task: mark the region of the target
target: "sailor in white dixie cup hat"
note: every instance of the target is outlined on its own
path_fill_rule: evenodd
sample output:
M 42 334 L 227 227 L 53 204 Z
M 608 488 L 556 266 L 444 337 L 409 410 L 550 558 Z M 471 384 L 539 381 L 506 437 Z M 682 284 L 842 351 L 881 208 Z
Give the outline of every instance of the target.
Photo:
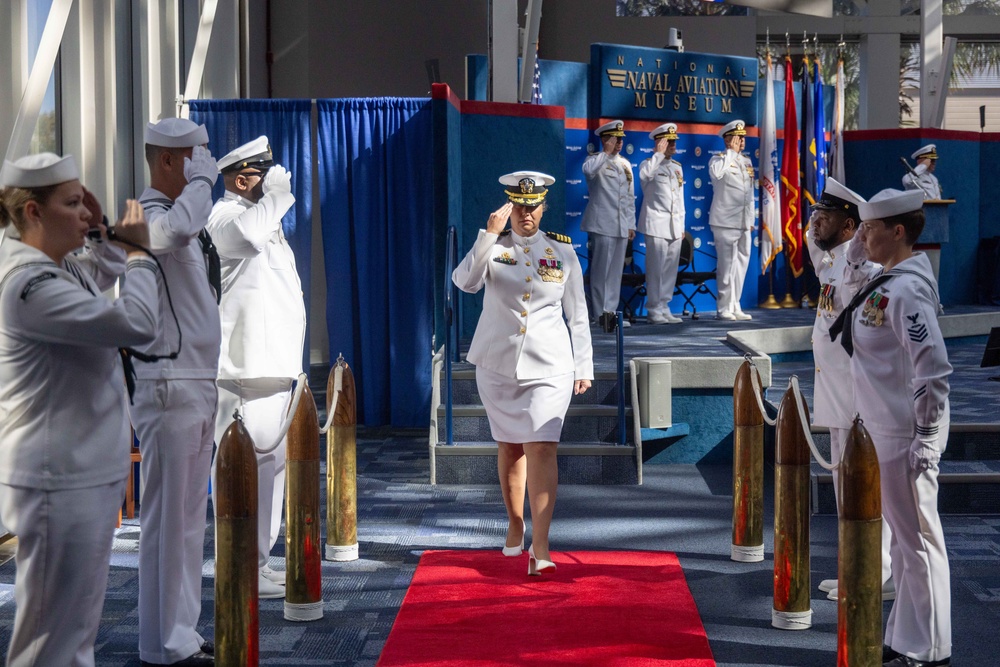
M 892 567 L 897 594 L 886 625 L 885 644 L 898 656 L 885 664 L 895 667 L 950 665 L 951 641 L 950 576 L 948 558 L 937 507 L 938 463 L 947 443 L 949 427 L 949 376 L 952 370 L 938 323 L 941 307 L 931 265 L 925 254 L 912 249 L 924 226 L 921 191 L 884 190 L 858 206 L 863 222 L 848 251 L 848 271 L 855 270 L 869 280 L 844 311 L 842 329 L 835 323 L 831 329 L 851 355 L 851 368 L 856 406 L 875 445 L 879 460 L 883 516 L 893 530 Z M 882 265 L 878 268 L 856 264 L 859 245 L 869 260 Z
M 557 485 L 556 449 L 571 396 L 587 391 L 594 377 L 591 341 L 581 267 L 569 236 L 539 230 L 545 198 L 555 179 L 544 173 L 522 170 L 499 178 L 509 202 L 492 213 L 470 251 L 452 274 L 453 283 L 465 292 L 476 293 L 485 287 L 482 313 L 468 353 L 468 361 L 475 365 L 477 385 L 488 415 L 492 436 L 498 443 L 498 472 L 509 521 L 504 555 L 519 556 L 524 546 L 524 493 L 528 470 L 535 481 L 528 489 L 533 529 L 528 573 L 533 575 L 553 569 L 548 537 Z
M 6 653 L 9 665 L 94 665 L 94 648 L 107 586 L 115 522 L 124 497 L 131 445 L 124 363 L 120 348 L 152 342 L 159 327 L 156 264 L 140 252 L 105 241 L 83 255 L 74 255 L 91 229 L 104 231 L 103 214 L 93 195 L 82 186 L 73 157 L 42 153 L 4 163 L 0 173 L 0 227 L 15 227 L 20 234 L 8 237 L 0 247 L 0 475 L 0 520 L 18 539 L 14 588 L 16 614 Z M 131 199 L 116 227 L 119 238 L 148 247 L 148 230 L 140 204 Z M 120 273 L 128 273 L 117 300 L 110 300 L 102 294 Z
M 581 230 L 590 233 L 591 248 L 589 260 L 591 319 L 599 319 L 605 331 L 613 331 L 620 296 L 627 242 L 634 238 L 636 225 L 635 196 L 631 163 L 619 154 L 623 145 L 624 123 L 618 119 L 599 126 L 595 132 L 601 139 L 602 149 L 587 158 L 582 166 L 589 192 L 589 199 L 581 224 Z
M 861 196 L 832 178 L 827 178 L 824 190 L 813 207 L 806 233 L 807 247 L 820 284 L 818 306 L 813 328 L 812 341 L 815 364 L 814 381 L 813 424 L 830 428 L 831 458 L 838 462 L 856 413 L 849 357 L 841 344 L 830 340 L 829 329 L 861 285 L 845 280 L 847 264 L 846 251 L 860 224 L 859 204 L 865 201 Z M 891 531 L 883 520 L 882 543 L 882 585 L 883 599 L 892 599 L 895 594 L 891 574 L 889 550 Z M 830 599 L 837 600 L 837 578 L 823 579 L 818 586 Z M 834 469 L 835 495 L 839 498 L 839 470 Z
M 713 188 L 713 196 L 709 216 L 709 224 L 713 233 L 717 258 L 717 281 L 718 285 L 717 318 L 727 320 L 751 320 L 751 315 L 743 312 L 740 301 L 751 254 L 751 231 L 756 228 L 754 201 L 755 180 L 753 167 L 749 158 L 744 154 L 746 130 L 744 120 L 734 120 L 724 126 L 719 133 L 725 141 L 725 150 L 713 156 L 709 162 L 709 173 Z
M 668 324 L 681 323 L 681 319 L 671 313 L 669 306 L 674 292 L 681 248 L 685 231 L 685 206 L 683 170 L 681 164 L 672 158 L 676 151 L 677 125 L 673 123 L 664 123 L 648 134 L 655 141 L 653 154 L 641 163 L 639 175 L 644 199 L 639 215 L 637 230 L 645 235 L 646 251 L 646 277 L 648 321 L 653 324 Z
M 150 228 L 151 246 L 161 262 L 183 336 L 178 357 L 136 366 L 138 378 L 133 420 L 142 456 L 143 487 L 139 559 L 139 651 L 142 664 L 171 664 L 185 659 L 189 665 L 213 665 L 212 656 L 201 650 L 204 640 L 195 629 L 201 612 L 202 564 L 210 467 L 214 439 L 220 342 L 218 254 L 205 228 L 212 205 L 212 188 L 219 175 L 217 164 L 207 147 L 207 128 L 186 119 L 170 118 L 146 125 L 145 153 L 152 180 L 141 196 Z M 163 325 L 155 342 L 141 350 L 149 355 L 165 355 L 178 349 L 178 329 Z M 166 300 L 161 293 L 161 322 L 173 322 Z
M 207 227 L 220 254 L 222 295 L 220 304 L 222 339 L 218 380 L 219 396 L 216 424 L 216 442 L 220 442 L 236 408 L 241 408 L 245 426 L 259 448 L 266 449 L 275 443 L 291 398 L 293 382 L 302 371 L 306 314 L 294 254 L 283 234 L 282 219 L 297 201 L 291 191 L 291 175 L 284 167 L 275 164 L 268 138 L 264 135 L 236 148 L 218 161 L 226 187 L 225 196 L 214 204 Z M 258 454 L 258 535 L 256 555 L 260 598 L 284 598 L 285 571 L 268 567 L 269 554 L 278 537 L 284 500 L 286 437 L 270 454 Z
M 916 165 L 911 172 L 907 171 L 902 178 L 903 187 L 907 190 L 920 190 L 924 193 L 925 199 L 941 199 L 941 187 L 935 173 L 938 156 L 935 144 L 928 144 L 916 150 L 910 157 L 916 161 Z

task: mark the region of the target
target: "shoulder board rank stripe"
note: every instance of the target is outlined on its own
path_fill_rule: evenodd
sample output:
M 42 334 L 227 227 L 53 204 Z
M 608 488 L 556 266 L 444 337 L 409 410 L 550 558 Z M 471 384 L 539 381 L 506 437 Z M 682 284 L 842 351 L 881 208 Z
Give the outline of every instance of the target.
M 562 243 L 568 244 L 572 244 L 572 239 L 567 235 L 547 231 L 545 232 L 546 236 L 552 239 Z

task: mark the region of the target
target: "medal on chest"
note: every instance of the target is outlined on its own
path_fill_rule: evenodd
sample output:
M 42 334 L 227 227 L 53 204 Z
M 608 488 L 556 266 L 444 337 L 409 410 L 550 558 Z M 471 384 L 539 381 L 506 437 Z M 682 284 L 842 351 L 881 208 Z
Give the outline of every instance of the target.
M 889 302 L 889 298 L 883 294 L 875 291 L 866 300 L 862 315 L 862 323 L 868 326 L 882 326 L 885 315 L 885 310 Z
M 564 279 L 563 263 L 554 256 L 554 252 L 550 246 L 546 250 L 546 257 L 539 259 L 539 264 L 537 272 L 544 282 L 551 282 L 562 283 Z
M 823 311 L 830 312 L 834 311 L 834 296 L 836 288 L 833 284 L 827 283 L 822 286 L 819 296 L 817 310 L 819 312 Z
M 493 258 L 493 261 L 503 264 L 512 265 L 516 265 L 517 262 L 510 253 L 505 251 L 499 255 Z

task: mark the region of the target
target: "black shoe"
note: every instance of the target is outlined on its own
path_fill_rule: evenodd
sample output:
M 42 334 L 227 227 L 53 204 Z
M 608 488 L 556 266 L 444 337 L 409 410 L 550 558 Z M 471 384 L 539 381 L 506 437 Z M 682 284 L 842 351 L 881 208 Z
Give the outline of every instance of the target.
M 935 661 L 925 661 L 919 660 L 903 655 L 897 653 L 897 657 L 887 662 L 883 662 L 883 667 L 950 667 L 950 657 Z
M 214 643 L 210 640 L 205 640 L 201 645 L 200 649 L 203 653 L 214 656 Z
M 169 663 L 169 667 L 215 667 L 214 656 L 203 651 L 199 650 L 198 652 L 182 660 L 173 663 Z M 142 667 L 166 667 L 157 663 L 152 663 L 145 661 L 141 661 Z
M 887 663 L 902 655 L 887 645 L 883 645 L 882 650 L 882 664 Z
M 605 312 L 600 316 L 600 320 L 602 328 L 605 333 L 613 333 L 617 328 L 617 316 L 615 313 Z

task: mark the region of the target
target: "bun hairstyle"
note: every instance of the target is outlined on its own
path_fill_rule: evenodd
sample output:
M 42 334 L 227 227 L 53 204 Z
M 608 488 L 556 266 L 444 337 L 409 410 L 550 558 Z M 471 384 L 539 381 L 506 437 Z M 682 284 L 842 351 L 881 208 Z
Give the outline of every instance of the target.
M 53 185 L 30 188 L 14 187 L 0 187 L 0 229 L 12 224 L 19 232 L 23 232 L 24 222 L 24 209 L 29 202 L 34 201 L 44 205 L 60 185 Z

